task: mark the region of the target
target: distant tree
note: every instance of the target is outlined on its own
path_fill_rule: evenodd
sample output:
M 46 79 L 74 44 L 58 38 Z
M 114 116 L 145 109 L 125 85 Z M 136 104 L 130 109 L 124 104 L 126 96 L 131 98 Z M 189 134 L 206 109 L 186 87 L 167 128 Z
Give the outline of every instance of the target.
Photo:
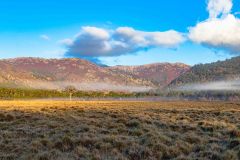
M 72 101 L 72 95 L 77 92 L 77 89 L 73 86 L 67 86 L 65 89 L 65 93 L 66 91 L 69 95 L 69 100 Z

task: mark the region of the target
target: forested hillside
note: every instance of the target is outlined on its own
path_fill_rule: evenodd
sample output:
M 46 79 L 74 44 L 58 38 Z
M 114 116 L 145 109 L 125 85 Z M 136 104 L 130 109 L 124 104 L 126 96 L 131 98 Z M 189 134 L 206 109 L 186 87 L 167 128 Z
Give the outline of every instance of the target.
M 176 79 L 171 82 L 170 86 L 178 86 L 186 84 L 202 82 L 208 82 L 215 81 L 230 80 L 239 79 L 240 75 L 240 57 L 237 57 L 223 61 L 220 61 L 208 64 L 201 64 L 193 66 L 191 69 L 184 74 L 181 75 Z

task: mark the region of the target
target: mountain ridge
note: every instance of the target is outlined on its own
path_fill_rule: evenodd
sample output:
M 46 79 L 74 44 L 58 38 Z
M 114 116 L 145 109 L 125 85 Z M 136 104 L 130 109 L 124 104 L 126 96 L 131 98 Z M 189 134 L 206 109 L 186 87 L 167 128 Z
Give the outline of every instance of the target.
M 164 62 L 166 63 L 156 63 L 143 65 L 135 66 L 117 66 L 111 67 L 111 70 L 116 71 L 118 71 L 124 74 L 129 74 L 137 78 L 140 78 L 152 81 L 154 83 L 160 86 L 160 87 L 163 86 L 163 87 L 167 85 L 173 80 L 190 69 L 190 66 L 187 65 L 182 63 L 170 63 Z
M 58 89 L 66 87 L 68 85 L 72 85 L 81 90 L 94 90 L 95 87 L 97 91 L 98 90 L 121 90 L 125 90 L 144 91 L 149 90 L 157 87 L 162 86 L 147 78 L 137 76 L 126 72 L 122 72 L 118 66 L 118 70 L 114 67 L 102 67 L 85 60 L 77 58 L 50 59 L 29 57 L 18 57 L 20 58 L 0 59 L 0 85 L 5 86 L 2 84 L 9 84 L 9 86 L 20 86 L 34 88 L 41 88 Z M 162 77 L 162 72 L 156 72 L 158 77 Z M 146 65 L 145 69 L 146 68 L 152 65 Z M 184 71 L 187 68 L 183 67 Z M 144 70 L 140 72 L 147 72 Z M 144 65 L 140 66 L 143 67 Z

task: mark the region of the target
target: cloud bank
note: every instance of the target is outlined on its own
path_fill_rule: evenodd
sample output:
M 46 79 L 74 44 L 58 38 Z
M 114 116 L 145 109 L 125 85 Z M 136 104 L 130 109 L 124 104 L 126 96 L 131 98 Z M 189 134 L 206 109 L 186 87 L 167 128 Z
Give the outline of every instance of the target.
M 174 89 L 174 90 L 181 91 L 240 91 L 240 80 L 230 80 L 228 81 L 220 81 L 210 82 L 202 83 L 188 84 L 175 88 Z
M 120 85 L 105 83 L 77 83 L 62 81 L 55 81 L 51 82 L 39 81 L 30 81 L 29 83 L 29 87 L 37 89 L 47 89 L 58 90 L 62 90 L 69 86 L 73 86 L 77 89 L 83 91 L 109 91 L 126 92 L 146 92 L 153 89 L 152 87 L 146 86 L 125 85 Z
M 136 30 L 132 28 L 128 27 L 120 27 L 114 30 L 110 30 L 94 27 L 86 26 L 82 27 L 80 33 L 76 35 L 74 39 L 67 39 L 60 41 L 65 45 L 67 49 L 66 56 L 73 57 L 110 57 L 123 55 L 127 54 L 131 54 L 141 50 L 147 50 L 147 49 L 159 47 L 174 48 L 184 41 L 184 35 L 174 30 L 170 30 L 165 32 L 148 32 Z
M 190 27 L 189 32 L 189 36 L 188 36 L 190 40 L 196 43 L 205 45 L 205 46 L 216 49 L 220 49 L 225 50 L 232 54 L 239 54 L 240 48 L 240 19 L 231 14 L 231 10 L 233 5 L 232 0 L 209 0 L 208 2 L 208 6 L 209 18 L 206 20 L 197 24 L 195 27 Z

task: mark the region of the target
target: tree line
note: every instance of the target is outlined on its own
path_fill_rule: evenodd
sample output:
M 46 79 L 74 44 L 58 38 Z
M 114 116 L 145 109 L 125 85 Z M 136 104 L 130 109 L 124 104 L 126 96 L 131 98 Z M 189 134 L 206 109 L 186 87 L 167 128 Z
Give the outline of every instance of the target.
M 14 88 L 0 88 L 0 99 L 19 99 L 50 98 L 68 98 L 72 101 L 72 98 L 130 98 L 153 97 L 173 97 L 181 99 L 194 100 L 217 100 L 240 101 L 240 91 L 178 91 L 154 90 L 147 92 L 136 92 L 132 93 L 122 92 L 104 91 L 106 92 L 100 91 L 80 91 L 72 87 L 67 87 L 63 90 L 50 90 L 36 89 Z
M 70 100 L 73 98 L 104 98 L 111 97 L 115 98 L 122 97 L 130 97 L 134 96 L 134 93 L 116 92 L 111 91 L 107 92 L 95 91 L 80 91 L 69 87 L 63 90 L 51 90 L 35 89 L 15 88 L 0 88 L 0 99 L 24 99 L 43 98 L 70 98 Z

